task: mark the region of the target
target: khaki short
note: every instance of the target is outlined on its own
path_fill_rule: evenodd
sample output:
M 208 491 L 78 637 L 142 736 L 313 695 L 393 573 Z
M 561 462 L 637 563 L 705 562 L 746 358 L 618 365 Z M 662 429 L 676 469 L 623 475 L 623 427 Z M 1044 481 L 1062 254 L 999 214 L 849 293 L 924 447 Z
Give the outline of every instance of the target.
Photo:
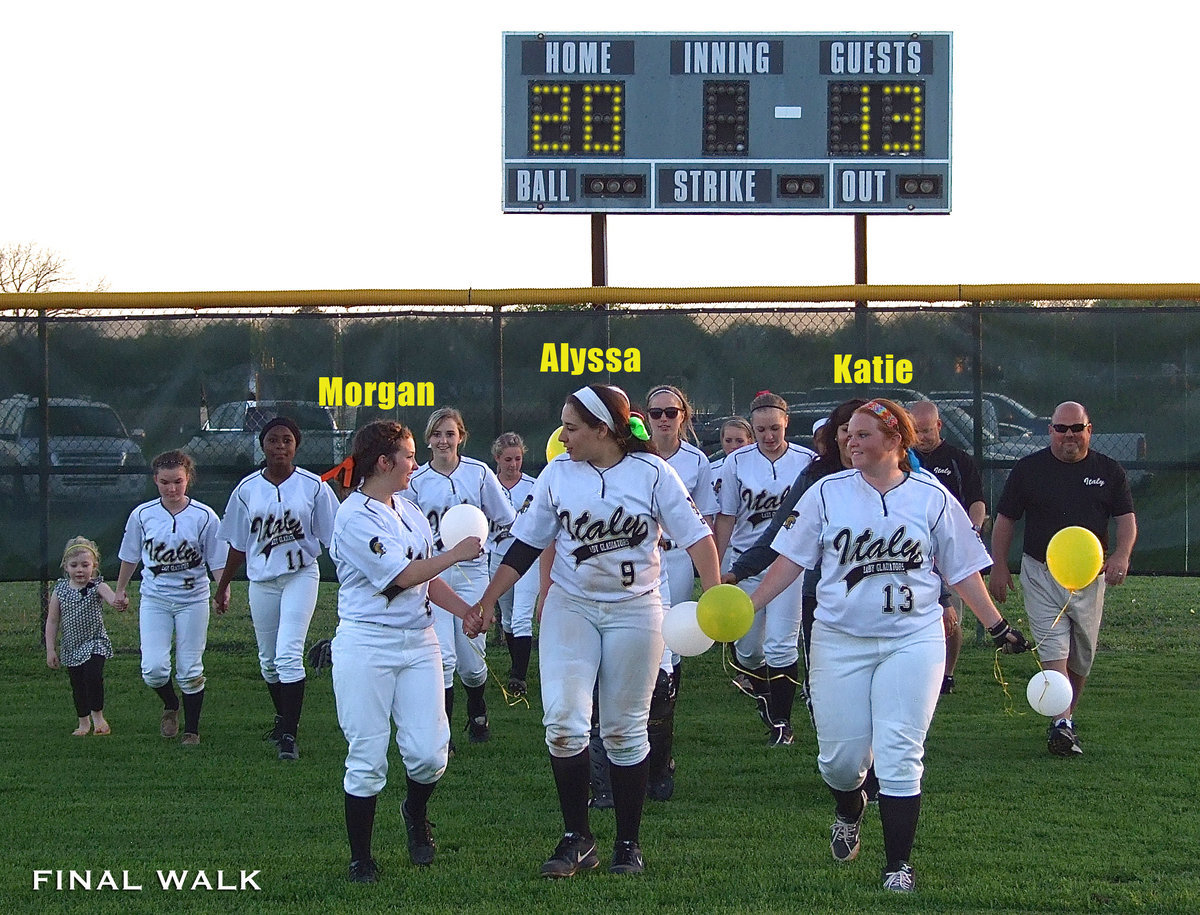
M 1020 571 L 1026 613 L 1040 657 L 1046 661 L 1067 660 L 1069 670 L 1082 677 L 1089 675 L 1094 659 L 1103 610 L 1105 583 L 1102 574 L 1087 588 L 1070 593 L 1054 579 L 1045 564 L 1023 553 Z

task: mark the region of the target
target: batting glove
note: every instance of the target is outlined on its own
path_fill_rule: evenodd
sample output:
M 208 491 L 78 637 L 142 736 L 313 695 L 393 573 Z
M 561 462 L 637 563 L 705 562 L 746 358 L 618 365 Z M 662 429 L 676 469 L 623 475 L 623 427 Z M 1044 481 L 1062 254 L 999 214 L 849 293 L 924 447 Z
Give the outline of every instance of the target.
M 1029 650 L 1033 647 L 1019 630 L 1012 627 L 1002 616 L 998 623 L 988 629 L 989 634 L 992 638 L 996 647 L 1008 653 L 1015 654 Z

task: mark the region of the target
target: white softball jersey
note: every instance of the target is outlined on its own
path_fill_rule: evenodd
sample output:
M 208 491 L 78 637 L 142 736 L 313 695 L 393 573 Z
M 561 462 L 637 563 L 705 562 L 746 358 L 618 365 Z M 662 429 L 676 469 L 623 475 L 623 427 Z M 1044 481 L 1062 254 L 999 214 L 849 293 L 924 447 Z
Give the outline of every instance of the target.
M 193 499 L 174 516 L 157 499 L 137 506 L 130 514 L 118 553 L 119 560 L 143 565 L 140 595 L 168 601 L 207 600 L 209 595 L 209 571 L 217 573 L 224 568 L 228 551 L 227 543 L 218 536 L 220 519 L 212 508 Z
M 678 449 L 667 459 L 667 463 L 676 471 L 700 512 L 704 516 L 713 516 L 719 512 L 713 482 L 712 467 L 705 454 L 689 442 L 681 441 Z
M 337 510 L 329 553 L 335 564 L 339 581 L 338 602 L 338 619 L 372 623 L 395 628 L 420 629 L 433 625 L 432 610 L 427 598 L 428 584 L 424 583 L 393 593 L 383 593 L 412 560 L 429 558 L 434 554 L 433 539 L 429 525 L 418 506 L 398 494 L 393 495 L 391 506 L 367 496 L 359 490 L 350 494 Z
M 489 537 L 485 545 L 488 552 L 503 556 L 512 542 L 511 524 L 501 525 L 489 519 Z M 522 473 L 520 480 L 510 489 L 501 484 L 502 488 L 506 493 L 515 512 L 519 512 L 531 496 L 536 479 L 528 474 Z
M 311 565 L 319 558 L 323 544 L 328 545 L 331 539 L 338 503 L 332 489 L 316 475 L 302 468 L 297 468 L 279 485 L 270 482 L 260 470 L 244 478 L 231 493 L 220 528 L 220 536 L 235 549 L 245 553 L 247 577 L 252 581 L 266 581 Z
M 512 526 L 513 537 L 538 549 L 545 549 L 553 541 L 557 545 L 551 576 L 556 585 L 577 598 L 595 601 L 615 601 L 648 593 L 658 585 L 660 574 L 658 542 L 663 536 L 686 550 L 711 532 L 676 472 L 662 458 L 644 453 L 630 453 L 610 468 L 599 469 L 586 462 L 574 462 L 566 454 L 555 458 L 538 477 L 531 500 Z
M 489 529 L 511 526 L 516 515 L 513 503 L 504 487 L 487 465 L 470 457 L 460 456 L 458 466 L 448 475 L 433 469 L 430 463 L 423 464 L 411 476 L 407 493 L 409 498 L 418 505 L 424 514 L 433 533 L 436 553 L 444 552 L 446 548 L 440 541 L 440 519 L 450 507 L 460 504 L 471 504 L 481 509 L 489 522 Z M 459 563 L 459 567 L 470 577 L 487 576 L 486 553 L 476 559 Z
M 855 470 L 846 470 L 816 481 L 799 501 L 794 522 L 781 529 L 772 543 L 773 549 L 805 568 L 821 567 L 816 618 L 837 630 L 861 637 L 892 637 L 917 630 L 943 613 L 939 603 L 943 576 L 953 584 L 990 565 L 991 559 L 961 505 L 930 473 L 911 473 L 898 485 L 882 495 Z
M 749 549 L 768 526 L 777 508 L 781 505 L 795 481 L 816 457 L 815 452 L 794 443 L 788 443 L 787 451 L 772 462 L 755 443 L 738 449 L 727 456 L 722 467 L 718 499 L 720 513 L 736 518 L 730 538 L 728 548 L 741 552 Z

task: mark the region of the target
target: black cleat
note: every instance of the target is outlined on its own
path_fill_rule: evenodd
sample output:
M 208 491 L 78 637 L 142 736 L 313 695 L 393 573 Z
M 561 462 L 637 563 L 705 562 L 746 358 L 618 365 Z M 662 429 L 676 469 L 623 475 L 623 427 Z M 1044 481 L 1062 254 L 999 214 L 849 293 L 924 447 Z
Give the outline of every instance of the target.
M 436 848 L 432 832 L 432 825 L 426 816 L 418 821 L 409 815 L 406 800 L 402 805 L 401 810 L 407 833 L 407 843 L 410 860 L 416 866 L 429 866 L 434 859 Z
M 632 841 L 617 841 L 614 845 L 612 863 L 609 870 L 614 874 L 641 874 L 644 870 L 644 861 L 639 845 Z
M 581 871 L 596 869 L 599 865 L 599 860 L 594 839 L 580 834 L 567 832 L 561 839 L 551 857 L 541 866 L 541 876 L 549 878 L 563 878 L 570 877 Z
M 470 743 L 483 743 L 490 740 L 490 729 L 488 719 L 486 715 L 469 719 L 467 725 L 468 737 Z
M 782 746 L 791 746 L 794 742 L 794 734 L 791 726 L 786 720 L 772 724 L 771 728 L 771 732 L 768 738 L 768 745 L 773 747 Z
M 274 721 L 274 725 L 263 734 L 262 740 L 265 742 L 270 742 L 278 747 L 282 734 L 283 719 L 281 715 L 276 715 Z
M 1064 720 L 1052 725 L 1048 728 L 1048 749 L 1051 754 L 1064 757 L 1069 757 L 1082 755 L 1083 751 L 1072 724 Z
M 955 678 L 951 675 L 944 675 L 942 685 L 940 691 L 942 695 L 946 695 L 954 693 L 955 689 Z
M 296 742 L 296 738 L 290 734 L 283 734 L 278 743 L 278 759 L 283 760 L 299 760 L 299 754 Z
M 378 869 L 374 858 L 366 858 L 350 862 L 348 880 L 353 883 L 373 884 L 377 882 L 378 876 Z

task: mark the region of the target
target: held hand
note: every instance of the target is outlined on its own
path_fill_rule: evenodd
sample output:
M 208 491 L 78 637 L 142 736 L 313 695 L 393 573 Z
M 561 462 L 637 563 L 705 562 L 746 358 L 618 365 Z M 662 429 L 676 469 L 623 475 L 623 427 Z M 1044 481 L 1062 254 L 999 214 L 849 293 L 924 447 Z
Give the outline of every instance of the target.
M 230 595 L 231 589 L 229 585 L 223 588 L 219 588 L 214 595 L 213 602 L 215 611 L 218 615 L 222 615 L 229 609 Z
M 988 629 L 989 634 L 992 638 L 996 647 L 1009 654 L 1017 654 L 1029 650 L 1033 647 L 1019 630 L 1013 628 L 1002 616 L 998 623 Z
M 726 584 L 737 584 L 737 579 L 733 572 L 730 571 L 723 574 L 721 578 L 721 583 Z
M 123 589 L 115 592 L 113 606 L 120 612 L 125 612 L 129 606 L 129 601 L 126 593 Z

